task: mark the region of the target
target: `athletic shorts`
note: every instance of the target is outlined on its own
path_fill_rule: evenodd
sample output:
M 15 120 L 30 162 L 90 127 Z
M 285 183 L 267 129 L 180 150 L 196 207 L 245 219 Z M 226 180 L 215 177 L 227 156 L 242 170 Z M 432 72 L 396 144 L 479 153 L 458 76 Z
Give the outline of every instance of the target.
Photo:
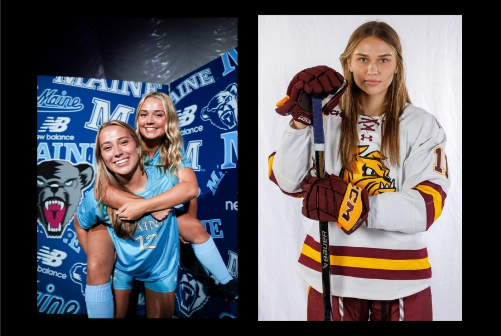
M 173 272 L 173 273 L 159 280 L 153 281 L 142 281 L 147 289 L 160 293 L 167 293 L 171 292 L 175 290 L 177 286 L 177 272 Z M 112 285 L 114 289 L 121 290 L 129 290 L 134 288 L 140 280 L 138 280 L 133 276 L 125 273 L 115 268 L 114 273 L 112 277 Z
M 431 288 L 429 287 L 421 291 L 412 295 L 403 298 L 392 300 L 370 300 L 351 298 L 347 297 L 341 298 L 336 296 L 332 296 L 332 303 L 333 321 L 433 321 Z M 323 294 L 310 287 L 308 288 L 307 308 L 307 321 L 324 321 Z

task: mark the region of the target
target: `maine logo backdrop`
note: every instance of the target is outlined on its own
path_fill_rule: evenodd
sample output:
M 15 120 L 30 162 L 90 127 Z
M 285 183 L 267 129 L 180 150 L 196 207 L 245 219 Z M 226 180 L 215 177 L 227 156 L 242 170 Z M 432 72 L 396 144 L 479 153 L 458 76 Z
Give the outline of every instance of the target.
M 170 84 L 170 95 L 179 113 L 180 126 L 186 153 L 192 162 L 192 166 L 196 174 L 200 191 L 198 198 L 198 217 L 214 240 L 230 274 L 238 281 L 238 192 L 237 179 L 238 157 L 238 54 L 236 48 Z M 215 295 L 209 295 L 218 283 L 199 262 L 194 255 L 191 246 L 181 244 L 181 264 L 176 299 L 176 312 L 184 317 L 207 318 L 237 318 L 237 303 L 227 302 Z
M 198 198 L 198 217 L 214 240 L 231 274 L 238 280 L 237 223 L 238 204 L 237 193 L 237 161 L 238 155 L 237 124 L 237 48 L 169 85 L 125 81 L 57 76 L 37 76 L 37 314 L 86 314 L 85 300 L 86 256 L 77 239 L 73 224 L 73 218 L 77 208 L 86 193 L 93 187 L 96 170 L 94 151 L 95 136 L 100 125 L 108 120 L 119 119 L 134 127 L 135 110 L 142 95 L 152 91 L 160 91 L 169 93 L 178 109 L 185 150 L 192 163 L 197 176 L 200 190 Z M 237 303 L 230 303 L 211 293 L 218 283 L 195 258 L 190 246 L 182 244 L 178 287 L 176 291 L 176 311 L 180 317 L 237 318 Z M 144 296 L 142 292 L 139 297 L 138 314 L 144 314 Z

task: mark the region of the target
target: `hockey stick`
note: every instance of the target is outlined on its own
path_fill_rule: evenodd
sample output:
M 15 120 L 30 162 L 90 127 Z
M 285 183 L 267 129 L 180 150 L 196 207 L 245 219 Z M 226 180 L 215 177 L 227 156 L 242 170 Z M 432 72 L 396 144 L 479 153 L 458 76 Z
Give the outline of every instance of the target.
M 319 221 L 319 228 L 321 248 L 322 281 L 323 289 L 324 321 L 331 321 L 332 316 L 332 312 L 330 288 L 330 260 L 329 241 L 328 222 Z M 324 138 L 322 112 L 322 98 L 316 98 L 312 96 L 312 116 L 313 122 L 314 142 L 316 169 L 317 178 L 323 178 L 325 174 L 324 151 Z

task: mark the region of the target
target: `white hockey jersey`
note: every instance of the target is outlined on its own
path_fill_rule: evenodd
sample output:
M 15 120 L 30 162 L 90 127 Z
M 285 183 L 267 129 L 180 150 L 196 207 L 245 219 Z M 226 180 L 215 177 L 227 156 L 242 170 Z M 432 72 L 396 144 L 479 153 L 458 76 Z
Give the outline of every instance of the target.
M 389 165 L 386 170 L 381 164 L 381 117 L 359 115 L 359 140 L 357 165 L 359 173 L 353 174 L 343 170 L 338 153 L 342 115 L 337 107 L 323 118 L 325 143 L 325 172 L 339 176 L 351 183 L 368 190 L 370 209 L 366 222 L 351 235 L 347 235 L 333 222 L 329 222 L 331 294 L 336 296 L 375 300 L 392 300 L 414 294 L 430 286 L 432 273 L 427 251 L 421 236 L 422 232 L 428 230 L 441 214 L 450 185 L 445 149 L 446 134 L 434 116 L 423 109 L 408 104 L 400 118 L 400 167 Z M 314 163 L 313 134 L 311 126 L 300 130 L 287 126 L 278 149 L 269 156 L 269 178 L 278 185 L 283 192 L 291 196 L 302 197 L 300 183 Z M 297 271 L 307 283 L 322 293 L 319 229 L 317 225 L 312 225 L 305 239 L 297 264 Z

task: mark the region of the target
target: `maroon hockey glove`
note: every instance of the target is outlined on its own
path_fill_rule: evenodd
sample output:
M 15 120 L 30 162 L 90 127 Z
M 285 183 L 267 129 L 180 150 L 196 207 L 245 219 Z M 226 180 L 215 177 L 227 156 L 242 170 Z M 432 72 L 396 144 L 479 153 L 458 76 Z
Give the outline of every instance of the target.
M 330 175 L 326 173 L 324 178 L 318 178 L 307 175 L 301 184 L 303 191 L 303 201 L 302 214 L 306 217 L 314 220 L 335 222 L 345 233 L 349 235 L 359 228 L 362 223 L 367 219 L 369 210 L 369 204 L 368 193 L 366 189 L 362 189 L 349 183 L 335 175 Z
M 312 119 L 311 99 L 309 95 L 325 98 L 330 94 L 336 93 L 325 106 L 323 110 L 328 111 L 332 110 L 339 102 L 340 98 L 347 88 L 347 83 L 342 75 L 333 69 L 324 65 L 317 66 L 305 69 L 296 74 L 292 79 L 289 84 L 286 97 L 277 103 L 276 112 L 284 116 L 291 114 L 294 119 L 306 125 L 311 125 Z M 343 86 L 337 93 L 336 92 L 342 86 Z

